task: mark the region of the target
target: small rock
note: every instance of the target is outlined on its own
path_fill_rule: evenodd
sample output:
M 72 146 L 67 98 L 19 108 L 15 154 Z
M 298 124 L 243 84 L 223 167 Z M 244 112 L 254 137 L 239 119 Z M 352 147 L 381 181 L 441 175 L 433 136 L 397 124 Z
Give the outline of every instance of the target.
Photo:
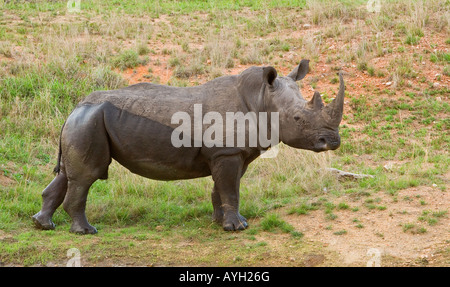
M 304 29 L 305 28 L 307 28 L 311 27 L 311 24 L 303 24 Z
M 434 83 L 433 84 L 433 88 L 439 88 L 440 84 L 436 82 Z
M 387 86 L 389 86 L 393 83 L 391 82 L 386 82 L 385 85 Z
M 422 257 L 419 261 L 421 264 L 427 265 L 429 262 L 426 257 Z
M 357 174 L 343 171 L 333 168 L 326 168 L 326 170 L 331 172 L 337 176 L 339 180 L 340 179 L 355 179 L 370 178 L 374 178 L 374 176 L 365 174 Z M 324 190 L 325 192 L 325 187 Z
M 434 184 L 433 182 L 432 187 L 437 187 L 437 184 Z
M 442 101 L 441 97 L 436 97 L 436 101 L 441 102 Z
M 387 163 L 385 166 L 384 164 L 384 169 L 388 171 L 391 171 L 393 167 L 394 166 L 392 162 Z

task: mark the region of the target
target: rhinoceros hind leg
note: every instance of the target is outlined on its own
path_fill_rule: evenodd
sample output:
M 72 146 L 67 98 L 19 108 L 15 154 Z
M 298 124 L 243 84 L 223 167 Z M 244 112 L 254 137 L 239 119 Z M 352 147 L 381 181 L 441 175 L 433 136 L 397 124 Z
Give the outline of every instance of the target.
M 89 224 L 85 212 L 86 202 L 89 189 L 92 183 L 88 184 L 78 182 L 69 180 L 68 189 L 63 205 L 64 210 L 69 214 L 73 221 L 69 232 L 80 234 L 93 234 L 97 233 L 97 229 Z
M 44 217 L 41 215 L 41 211 L 36 214 L 32 216 L 32 219 L 36 227 L 36 228 L 44 230 L 53 230 L 55 229 L 55 225 L 52 221 L 48 216 Z
M 106 179 L 108 174 L 108 169 L 111 159 L 108 135 L 104 123 L 104 105 L 85 105 L 79 107 L 74 110 L 67 120 L 61 138 L 61 148 L 65 170 L 68 180 L 67 192 L 63 202 L 63 208 L 68 213 L 72 220 L 72 225 L 69 232 L 81 234 L 92 234 L 97 233 L 97 229 L 89 224 L 85 212 L 88 193 L 90 187 L 97 179 Z
M 51 230 L 55 229 L 55 225 L 52 221 L 52 216 L 53 214 L 63 201 L 67 191 L 67 178 L 63 172 L 60 172 L 55 178 L 44 190 L 42 194 L 43 201 L 42 208 L 39 212 L 33 215 L 32 219 L 36 227 L 40 229 L 47 230 Z

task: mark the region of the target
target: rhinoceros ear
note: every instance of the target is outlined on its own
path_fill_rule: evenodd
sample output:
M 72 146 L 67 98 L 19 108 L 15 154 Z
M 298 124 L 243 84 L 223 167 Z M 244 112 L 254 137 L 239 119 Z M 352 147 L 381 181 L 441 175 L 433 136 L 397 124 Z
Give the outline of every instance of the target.
M 302 59 L 300 63 L 288 76 L 289 77 L 293 79 L 294 81 L 298 81 L 304 78 L 309 71 L 309 60 L 305 59 Z
M 263 79 L 264 83 L 265 83 L 271 86 L 275 83 L 274 82 L 277 77 L 277 72 L 274 67 L 269 66 L 263 68 Z
M 321 110 L 324 106 L 320 93 L 316 91 L 313 96 L 313 97 L 307 104 L 308 108 L 315 110 Z

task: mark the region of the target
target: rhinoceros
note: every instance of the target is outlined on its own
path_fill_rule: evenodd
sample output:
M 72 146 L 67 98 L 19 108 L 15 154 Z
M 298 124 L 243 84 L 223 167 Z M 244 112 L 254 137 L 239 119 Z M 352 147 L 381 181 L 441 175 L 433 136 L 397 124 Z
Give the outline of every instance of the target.
M 89 95 L 75 107 L 63 125 L 60 136 L 58 160 L 55 170 L 56 176 L 42 193 L 42 209 L 32 217 L 37 229 L 54 229 L 56 225 L 52 221 L 52 215 L 61 204 L 72 220 L 70 232 L 85 234 L 97 234 L 97 229 L 89 224 L 85 212 L 89 188 L 97 179 L 108 179 L 108 167 L 113 159 L 135 174 L 157 180 L 176 180 L 212 176 L 214 186 L 211 194 L 213 209 L 212 219 L 227 231 L 242 230 L 248 227 L 247 219 L 239 213 L 239 190 L 240 180 L 250 163 L 269 147 L 260 145 L 248 146 L 248 139 L 243 146 L 208 146 L 196 143 L 190 146 L 173 146 L 173 131 L 178 127 L 171 116 L 180 111 L 193 116 L 195 105 L 201 105 L 203 114 L 214 112 L 224 115 L 230 112 L 276 113 L 279 118 L 278 141 L 295 148 L 318 152 L 337 149 L 341 144 L 338 128 L 342 118 L 344 99 L 344 83 L 341 71 L 339 75 L 340 85 L 336 98 L 325 107 L 319 94 L 315 92 L 310 102 L 303 98 L 296 82 L 304 78 L 309 71 L 309 60 L 304 59 L 286 77 L 278 76 L 276 69 L 270 66 L 248 68 L 238 75 L 223 76 L 195 87 L 174 87 L 150 83 L 140 83 L 116 90 L 96 91 Z M 272 126 L 265 126 L 266 132 L 270 134 Z

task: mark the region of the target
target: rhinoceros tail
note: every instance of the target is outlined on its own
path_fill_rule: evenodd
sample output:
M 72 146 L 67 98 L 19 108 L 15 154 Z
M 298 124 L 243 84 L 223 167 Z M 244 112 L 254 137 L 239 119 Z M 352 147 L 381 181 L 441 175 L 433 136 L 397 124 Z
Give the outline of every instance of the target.
M 53 172 L 57 174 L 59 174 L 60 170 L 61 155 L 62 155 L 61 143 L 62 131 L 64 127 L 65 123 L 65 121 L 61 129 L 59 145 L 59 150 L 58 155 L 57 164 L 54 169 Z

